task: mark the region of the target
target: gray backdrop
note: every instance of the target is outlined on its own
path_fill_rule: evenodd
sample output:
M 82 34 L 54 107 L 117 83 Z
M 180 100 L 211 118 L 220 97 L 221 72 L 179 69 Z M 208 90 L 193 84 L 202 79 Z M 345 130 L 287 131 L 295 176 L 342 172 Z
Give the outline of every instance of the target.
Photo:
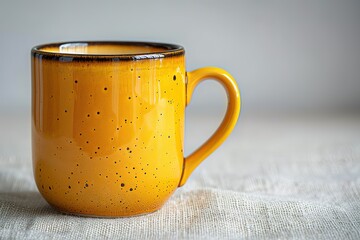
M 307 0 L 303 1 L 183 1 L 91 1 L 87 0 L 67 1 L 7 1 L 1 0 L 0 8 L 0 108 L 28 108 L 30 104 L 30 50 L 33 45 L 56 41 L 79 40 L 140 40 L 179 43 L 185 47 L 187 56 L 187 69 L 191 70 L 203 66 L 212 65 L 222 67 L 232 73 L 241 88 L 244 111 L 268 111 L 273 110 L 278 112 L 343 110 L 360 111 L 360 1 Z M 225 106 L 225 93 L 215 82 L 208 82 L 197 89 L 191 107 L 198 110 L 217 111 Z

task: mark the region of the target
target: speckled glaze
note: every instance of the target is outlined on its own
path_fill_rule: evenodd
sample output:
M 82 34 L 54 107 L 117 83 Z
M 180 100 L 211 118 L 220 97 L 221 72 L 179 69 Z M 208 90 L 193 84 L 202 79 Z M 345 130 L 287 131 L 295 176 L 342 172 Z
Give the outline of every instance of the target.
M 183 151 L 184 129 L 184 110 L 187 103 L 186 88 L 185 58 L 183 48 L 175 45 L 166 45 L 145 43 L 103 42 L 101 43 L 88 43 L 91 53 L 83 53 L 81 49 L 67 48 L 60 50 L 64 43 L 45 45 L 33 48 L 32 53 L 32 135 L 34 175 L 38 189 L 47 202 L 60 211 L 75 214 L 94 216 L 129 216 L 151 212 L 159 209 L 188 176 L 184 178 L 183 174 L 189 175 L 193 169 L 185 173 Z M 194 169 L 200 162 L 193 166 Z

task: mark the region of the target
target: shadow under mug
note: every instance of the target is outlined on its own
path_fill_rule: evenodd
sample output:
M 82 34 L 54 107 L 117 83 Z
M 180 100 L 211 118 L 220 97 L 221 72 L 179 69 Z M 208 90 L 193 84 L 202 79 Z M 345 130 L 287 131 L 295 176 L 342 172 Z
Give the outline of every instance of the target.
M 37 46 L 32 49 L 32 146 L 34 175 L 38 189 L 50 205 L 62 212 L 81 215 L 109 217 L 137 215 L 152 212 L 159 209 L 179 186 L 184 184 L 193 170 L 224 141 L 235 125 L 240 111 L 240 95 L 235 81 L 230 74 L 220 68 L 208 67 L 189 72 L 185 71 L 185 52 L 183 47 L 177 45 L 145 42 L 65 42 Z M 221 124 L 214 134 L 199 148 L 188 157 L 183 157 L 185 107 L 189 104 L 194 89 L 199 82 L 210 78 L 215 79 L 223 85 L 227 92 L 228 104 L 225 116 Z

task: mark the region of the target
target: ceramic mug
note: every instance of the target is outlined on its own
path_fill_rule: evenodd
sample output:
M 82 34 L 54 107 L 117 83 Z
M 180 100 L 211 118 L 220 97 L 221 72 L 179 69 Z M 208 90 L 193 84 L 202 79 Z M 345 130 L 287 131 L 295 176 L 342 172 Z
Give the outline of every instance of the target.
M 159 209 L 180 185 L 184 184 L 193 170 L 224 141 L 235 125 L 240 111 L 240 95 L 235 81 L 230 74 L 220 68 L 208 67 L 189 72 L 185 71 L 185 52 L 183 47 L 171 44 L 140 42 L 64 42 L 37 46 L 32 49 L 32 146 L 34 175 L 38 189 L 49 204 L 61 212 L 80 215 L 109 217 L 137 215 L 152 212 Z M 199 82 L 212 77 L 225 87 L 228 98 L 228 104 L 225 116 L 220 126 L 210 139 L 188 157 L 183 157 L 184 131 L 184 109 L 190 102 L 193 90 Z

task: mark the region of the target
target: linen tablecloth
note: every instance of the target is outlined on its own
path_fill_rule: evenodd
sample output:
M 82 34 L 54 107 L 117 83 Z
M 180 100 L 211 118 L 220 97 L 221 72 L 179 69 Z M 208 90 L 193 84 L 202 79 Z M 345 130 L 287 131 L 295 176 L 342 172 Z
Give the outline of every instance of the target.
M 52 209 L 38 193 L 32 175 L 29 113 L 3 112 L 0 116 L 0 239 L 181 239 L 360 239 L 360 115 L 319 115 L 261 115 L 243 113 L 234 131 L 225 144 L 201 164 L 183 188 L 178 189 L 162 209 L 154 213 L 136 217 L 111 219 L 87 218 L 60 214 Z M 187 120 L 186 143 L 187 152 L 194 150 L 201 142 L 205 140 L 218 123 L 219 117 L 192 114 Z

